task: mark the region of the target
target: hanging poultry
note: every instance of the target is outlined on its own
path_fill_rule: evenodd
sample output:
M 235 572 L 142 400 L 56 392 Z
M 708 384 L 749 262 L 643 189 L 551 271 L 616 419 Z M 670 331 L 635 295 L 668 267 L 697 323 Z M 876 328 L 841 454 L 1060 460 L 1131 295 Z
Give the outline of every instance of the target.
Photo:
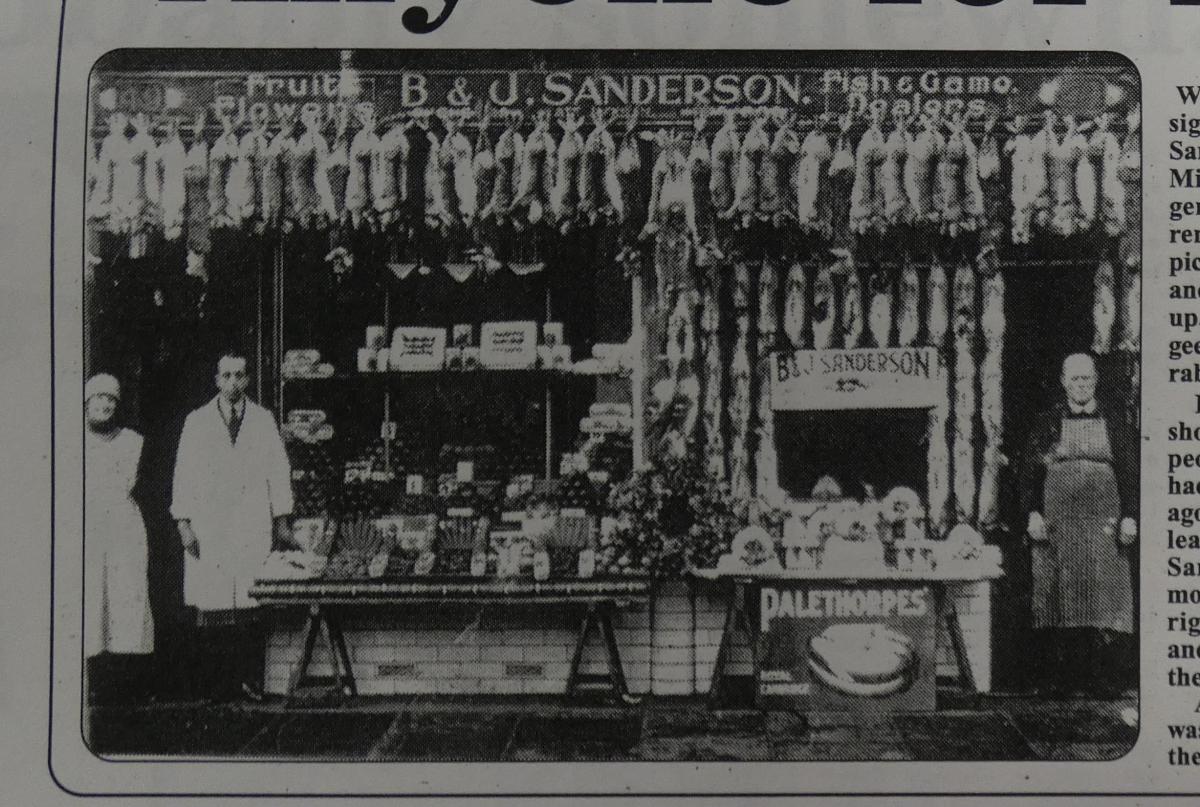
M 496 171 L 495 189 L 493 199 L 489 206 L 481 211 L 481 215 L 499 220 L 508 220 L 520 190 L 521 179 L 520 172 L 524 157 L 524 140 L 518 131 L 523 118 L 519 113 L 509 115 L 507 124 L 497 142 L 495 151 Z
M 349 152 L 349 175 L 346 192 L 346 207 L 352 226 L 357 229 L 373 220 L 375 192 L 373 185 L 376 177 L 383 172 L 376 170 L 376 161 L 380 159 L 381 139 L 377 133 L 377 121 L 374 106 L 370 104 L 363 104 L 356 111 L 360 128 L 351 141 Z
M 716 480 L 725 481 L 727 477 L 724 419 L 726 396 L 724 386 L 725 363 L 721 354 L 720 325 L 720 287 L 723 276 L 714 266 L 706 269 L 707 281 L 704 289 L 703 314 L 700 321 L 703 340 L 704 365 L 702 418 L 705 444 L 706 467 Z
M 291 219 L 302 229 L 311 229 L 326 207 L 325 201 L 328 196 L 328 178 L 324 169 L 328 148 L 324 137 L 320 131 L 320 112 L 306 109 L 301 115 L 302 132 L 298 137 L 292 151 L 288 169 L 288 189 L 292 208 Z
M 128 119 L 123 113 L 114 113 L 106 119 L 108 132 L 99 147 L 95 168 L 96 178 L 87 202 L 88 218 L 95 222 L 102 223 L 111 232 L 117 232 L 119 228 L 117 208 L 117 166 L 125 162 L 128 149 L 128 140 L 125 133 L 128 126 Z
M 696 261 L 699 266 L 706 267 L 723 258 L 716 236 L 716 211 L 712 203 L 711 192 L 711 158 L 704 134 L 707 116 L 699 112 L 693 122 L 693 133 L 687 157 L 690 190 L 692 195 L 693 224 L 694 228 L 692 235 L 697 251 Z
M 157 194 L 161 207 L 164 238 L 174 242 L 182 235 L 185 215 L 186 197 L 185 184 L 186 150 L 179 135 L 179 119 L 170 115 L 165 121 L 166 130 L 164 138 L 154 151 L 152 160 L 153 168 L 152 184 L 157 185 Z
M 209 154 L 209 214 L 212 227 L 228 227 L 236 224 L 238 211 L 232 207 L 228 194 L 229 188 L 229 178 L 237 159 L 240 147 L 240 143 L 235 131 L 241 120 L 236 120 L 226 115 L 221 117 L 222 133 L 213 144 Z
M 862 235 L 872 232 L 882 232 L 884 228 L 885 192 L 883 181 L 887 156 L 884 137 L 881 127 L 881 113 L 874 107 L 867 128 L 859 142 L 855 158 L 855 168 L 854 181 L 851 194 L 850 227 L 855 234 Z
M 795 170 L 796 214 L 800 229 L 807 233 L 830 237 L 832 212 L 829 200 L 829 184 L 826 179 L 833 156 L 833 149 L 825 129 L 827 122 L 821 119 L 802 142 Z
M 408 185 L 407 173 L 410 144 L 407 133 L 408 123 L 402 120 L 394 122 L 382 137 L 378 138 L 373 162 L 371 185 L 374 209 L 381 223 L 386 226 L 395 219 L 397 209 L 405 199 Z
M 279 129 L 270 142 L 267 151 L 264 169 L 264 178 L 263 215 L 267 224 L 273 227 L 291 228 L 289 216 L 288 167 L 292 159 L 296 144 L 293 135 L 296 122 L 294 118 L 281 118 Z
M 813 333 L 813 346 L 817 349 L 828 349 L 834 346 L 833 339 L 837 300 L 833 279 L 833 268 L 827 264 L 822 264 L 818 270 L 813 289 L 813 303 L 811 313 L 811 321 Z
M 1125 227 L 1126 210 L 1125 189 L 1118 175 L 1121 156 L 1121 147 L 1118 139 L 1110 128 L 1110 115 L 1104 112 L 1096 120 L 1096 129 L 1089 141 L 1088 154 L 1094 174 L 1097 178 L 1098 192 L 1095 204 L 1097 210 L 1096 217 L 1103 227 L 1108 236 L 1119 236 Z
M 881 170 L 881 182 L 883 193 L 883 217 L 886 224 L 892 226 L 909 224 L 914 216 L 907 194 L 904 178 L 906 164 L 910 150 L 910 139 L 908 134 L 909 118 L 897 115 L 894 128 L 884 143 L 884 163 Z
M 521 173 L 520 187 L 516 204 L 524 213 L 526 221 L 530 224 L 537 224 L 545 220 L 551 225 L 553 214 L 551 202 L 553 192 L 554 170 L 557 147 L 550 132 L 551 116 L 549 110 L 542 110 L 536 115 L 534 128 L 526 140 Z
M 768 116 L 764 113 L 760 113 L 752 121 L 746 136 L 742 141 L 737 163 L 737 174 L 733 207 L 726 211 L 724 218 L 738 220 L 742 226 L 748 226 L 757 218 L 762 218 L 763 212 L 760 207 L 762 200 L 763 163 L 770 146 L 770 139 L 766 131 Z
M 905 189 L 915 223 L 937 223 L 940 219 L 941 211 L 939 206 L 938 179 L 938 170 L 945 148 L 945 142 L 938 130 L 938 123 L 930 117 L 923 115 L 920 119 L 920 130 L 909 142 L 909 150 L 905 164 Z
M 957 237 L 960 233 L 976 231 L 983 220 L 984 204 L 982 187 L 980 183 L 977 151 L 974 143 L 966 129 L 967 121 L 962 115 L 956 115 L 947 122 L 948 134 L 937 168 L 938 196 L 940 203 L 940 217 L 943 230 L 951 237 Z
M 733 208 L 737 199 L 738 167 L 738 156 L 741 150 L 741 142 L 738 133 L 736 111 L 728 110 L 723 124 L 714 137 L 711 147 L 711 168 L 710 193 L 714 209 L 723 217 Z
M 230 202 L 237 210 L 237 218 L 243 223 L 254 223 L 261 229 L 266 217 L 266 195 L 267 163 L 270 141 L 267 135 L 268 116 L 251 113 L 250 130 L 240 139 L 235 178 L 231 178 Z
M 343 108 L 336 122 L 333 142 L 325 152 L 323 161 L 319 163 L 318 174 L 325 182 L 321 195 L 321 210 L 326 224 L 337 225 L 349 220 L 347 204 L 349 184 L 350 166 L 349 144 L 347 136 L 348 128 L 348 110 Z
M 1088 196 L 1088 190 L 1094 188 L 1094 178 L 1090 179 L 1090 188 L 1087 185 L 1091 167 L 1090 162 L 1086 159 L 1087 141 L 1079 132 L 1073 116 L 1066 116 L 1064 120 L 1066 131 L 1061 141 L 1057 140 L 1051 128 L 1043 129 L 1044 135 L 1050 139 L 1048 170 L 1053 202 L 1049 228 L 1055 233 L 1065 237 L 1073 235 L 1085 225 L 1080 205 L 1080 195 Z
M 150 123 L 146 114 L 137 114 L 130 121 L 134 132 L 128 143 L 125 161 L 117 166 L 118 209 L 120 213 L 120 230 L 131 234 L 130 257 L 139 258 L 145 255 L 148 228 L 155 224 L 159 216 L 157 193 L 157 184 L 153 180 L 153 155 L 157 147 L 149 131 Z
M 641 237 L 655 239 L 654 264 L 658 283 L 659 307 L 670 307 L 678 294 L 691 293 L 694 289 L 691 264 L 695 218 L 690 172 L 684 148 L 684 134 L 662 130 L 655 136 L 658 154 L 652 174 L 651 195 L 646 224 Z
M 490 217 L 497 191 L 497 161 L 490 131 L 490 116 L 485 112 L 479 122 L 472 163 L 472 171 L 475 189 L 478 222 Z
M 778 228 L 782 228 L 797 220 L 796 163 L 799 155 L 801 145 L 796 129 L 796 115 L 779 112 L 776 116 L 776 130 L 766 162 L 769 167 L 768 178 L 764 180 L 764 189 L 769 188 L 773 198 L 769 206 L 774 212 L 773 225 Z

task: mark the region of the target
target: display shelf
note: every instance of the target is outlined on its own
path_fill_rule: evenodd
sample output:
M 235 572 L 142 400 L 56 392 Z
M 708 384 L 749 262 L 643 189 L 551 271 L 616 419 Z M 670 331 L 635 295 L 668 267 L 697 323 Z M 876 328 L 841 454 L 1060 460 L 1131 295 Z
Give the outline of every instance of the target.
M 469 379 L 483 376 L 509 378 L 520 378 L 538 381 L 560 378 L 579 379 L 618 378 L 630 378 L 632 373 L 616 371 L 597 373 L 585 373 L 554 369 L 538 368 L 521 369 L 513 368 L 480 368 L 465 370 L 446 368 L 424 371 L 405 371 L 395 370 L 364 372 L 342 372 L 327 376 L 282 376 L 284 384 L 305 383 L 374 381 L 378 382 L 422 379 L 438 381 L 449 379 Z

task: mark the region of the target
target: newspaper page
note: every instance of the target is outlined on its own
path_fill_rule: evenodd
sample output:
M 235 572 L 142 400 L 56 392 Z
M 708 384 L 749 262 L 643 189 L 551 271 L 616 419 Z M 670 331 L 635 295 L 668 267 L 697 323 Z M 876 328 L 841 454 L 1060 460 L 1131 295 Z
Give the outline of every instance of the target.
M 1109 796 L 1128 804 L 1200 793 L 1200 552 L 1200 10 L 1192 0 L 391 0 L 377 2 L 9 0 L 3 4 L 3 313 L 5 549 L 0 665 L 5 804 L 401 800 L 864 797 L 883 802 Z

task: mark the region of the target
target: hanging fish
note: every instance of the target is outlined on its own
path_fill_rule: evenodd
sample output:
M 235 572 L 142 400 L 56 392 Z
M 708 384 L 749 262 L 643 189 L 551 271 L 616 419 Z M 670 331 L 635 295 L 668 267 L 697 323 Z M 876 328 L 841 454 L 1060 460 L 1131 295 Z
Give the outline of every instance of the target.
M 1005 284 L 1002 272 L 995 271 L 984 281 L 981 322 L 985 343 L 985 353 L 980 369 L 980 388 L 981 396 L 980 411 L 984 437 L 979 483 L 978 520 L 981 525 L 991 526 L 999 523 L 999 479 L 1003 461 L 1001 446 L 1003 435 L 1003 351 L 1005 324 L 1004 305 Z
M 1111 348 L 1114 324 L 1117 318 L 1117 308 L 1115 296 L 1115 281 L 1113 265 L 1108 261 L 1103 259 L 1096 269 L 1094 276 L 1093 317 L 1093 328 L 1094 334 L 1092 351 L 1098 355 L 1106 354 Z
M 1140 323 L 1141 307 L 1141 279 L 1140 266 L 1133 263 L 1124 267 L 1121 273 L 1121 284 L 1120 288 L 1121 306 L 1119 319 L 1120 327 L 1117 345 L 1119 350 L 1134 353 L 1140 352 L 1141 342 Z
M 890 272 L 886 270 L 880 270 L 873 273 L 870 285 L 870 293 L 868 321 L 868 327 L 871 340 L 874 346 L 883 347 L 889 346 L 890 342 L 893 318 L 892 311 L 893 304 Z
M 920 302 L 921 290 L 919 273 L 912 263 L 906 261 L 901 272 L 899 289 L 898 314 L 898 337 L 900 346 L 908 347 L 916 344 L 920 329 Z
M 866 324 L 864 316 L 865 294 L 858 270 L 847 253 L 835 267 L 835 278 L 839 273 L 843 278 L 841 308 L 841 344 L 847 348 L 857 348 L 862 344 L 866 330 Z
M 977 324 L 975 309 L 976 282 L 974 270 L 969 265 L 961 265 L 956 270 L 953 283 L 954 311 L 954 431 L 953 454 L 954 480 L 953 487 L 956 506 L 956 519 L 958 523 L 972 523 L 975 519 L 976 511 L 975 441 L 974 426 L 977 407 L 975 349 L 975 331 Z
M 731 435 L 730 485 L 732 498 L 736 501 L 749 502 L 753 496 L 753 481 L 751 474 L 750 428 L 753 411 L 751 396 L 752 370 L 749 351 L 749 313 L 743 309 L 736 317 L 736 335 L 733 347 L 730 366 L 731 397 L 729 403 L 729 411 Z M 737 267 L 738 275 L 736 283 L 748 283 L 748 268 L 742 264 Z
M 930 409 L 928 421 L 928 455 L 927 464 L 928 518 L 931 533 L 935 536 L 945 535 L 950 521 L 949 505 L 951 488 L 949 474 L 951 462 L 948 435 L 948 420 L 949 404 L 947 388 L 943 384 L 941 399 L 937 405 Z
M 949 288 L 945 268 L 940 262 L 935 259 L 930 267 L 927 282 L 928 344 L 941 349 L 945 347 L 949 326 L 949 305 L 948 296 Z
M 724 482 L 727 478 L 724 420 L 726 397 L 724 386 L 725 363 L 721 355 L 719 331 L 720 325 L 720 285 L 723 275 L 714 267 L 709 267 L 706 271 L 708 281 L 705 285 L 703 300 L 703 315 L 701 319 L 705 370 L 703 387 L 704 403 L 702 410 L 706 466 L 716 480 Z
M 806 322 L 806 308 L 807 274 L 805 267 L 798 263 L 794 263 L 789 270 L 786 287 L 783 322 L 783 330 L 794 350 L 806 347 L 806 342 L 804 338 Z
M 836 316 L 835 311 L 836 301 L 832 266 L 822 265 L 818 271 L 813 290 L 812 324 L 815 349 L 828 349 L 833 347 L 833 333 Z

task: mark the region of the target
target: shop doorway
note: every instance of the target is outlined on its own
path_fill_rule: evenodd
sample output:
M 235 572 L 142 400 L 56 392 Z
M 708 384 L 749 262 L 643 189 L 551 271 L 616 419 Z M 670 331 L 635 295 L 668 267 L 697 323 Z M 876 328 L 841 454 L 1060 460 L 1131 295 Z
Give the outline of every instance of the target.
M 779 484 L 791 498 L 808 499 L 818 478 L 828 475 L 836 479 L 847 496 L 863 497 L 871 491 L 881 497 L 898 484 L 910 487 L 923 496 L 926 486 L 928 413 L 924 410 L 863 410 L 858 411 L 777 412 L 775 423 L 776 444 L 779 457 Z

